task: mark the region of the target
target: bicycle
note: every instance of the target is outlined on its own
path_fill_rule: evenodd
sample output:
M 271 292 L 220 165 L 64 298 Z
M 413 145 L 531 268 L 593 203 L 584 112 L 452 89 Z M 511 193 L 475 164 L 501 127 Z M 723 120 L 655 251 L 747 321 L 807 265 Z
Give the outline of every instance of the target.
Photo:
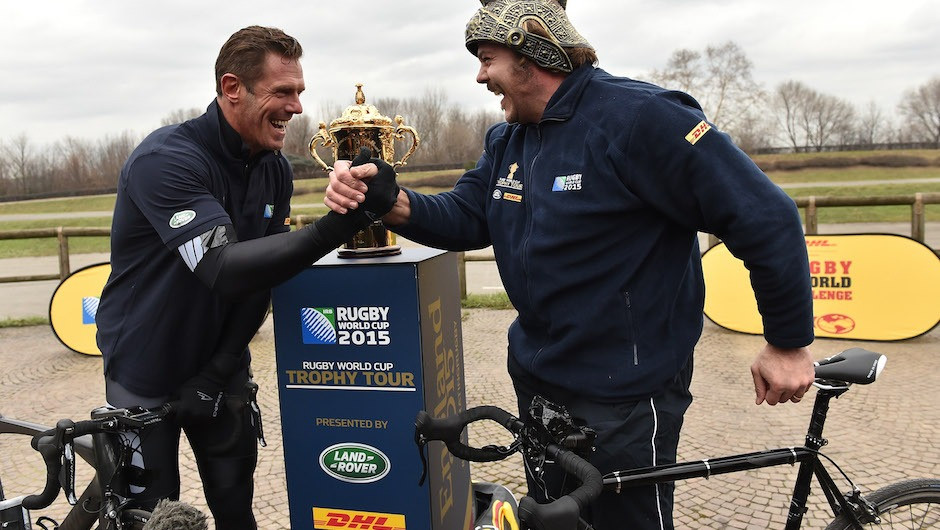
M 0 434 L 20 434 L 32 437 L 31 446 L 42 455 L 46 468 L 46 480 L 42 493 L 6 499 L 0 483 L 0 520 L 4 529 L 25 530 L 32 528 L 30 512 L 48 507 L 57 497 L 61 488 L 72 507 L 61 524 L 48 517 L 39 517 L 35 523 L 44 529 L 76 530 L 92 528 L 97 521 L 99 529 L 140 529 L 150 519 L 150 512 L 130 506 L 128 472 L 133 449 L 124 440 L 121 435 L 164 420 L 172 410 L 169 405 L 152 409 L 135 408 L 127 409 L 96 408 L 92 411 L 90 420 L 76 422 L 66 419 L 60 420 L 53 429 L 42 425 L 0 416 Z M 76 498 L 75 481 L 76 454 L 95 469 L 95 476 L 81 494 Z
M 62 490 L 71 507 L 61 524 L 46 516 L 37 517 L 36 524 L 44 530 L 143 530 L 152 517 L 151 512 L 137 506 L 130 492 L 131 485 L 136 482 L 132 458 L 136 450 L 131 439 L 124 435 L 173 418 L 177 404 L 168 403 L 152 408 L 133 407 L 117 409 L 109 407 L 98 407 L 91 412 L 91 419 L 77 422 L 67 419 L 60 420 L 53 428 L 0 415 L 0 433 L 31 436 L 31 446 L 41 454 L 46 468 L 45 485 L 40 493 L 7 499 L 0 481 L 0 530 L 32 530 L 31 512 L 49 507 Z M 76 497 L 76 455 L 94 468 L 95 475 L 80 495 Z M 250 403 L 239 397 L 227 396 L 225 410 L 238 415 Z M 240 429 L 233 429 L 232 435 L 211 450 L 221 452 L 233 447 L 241 433 Z
M 517 508 L 522 527 L 540 530 L 570 530 L 590 527 L 580 516 L 581 510 L 605 490 L 619 492 L 626 487 L 664 483 L 784 465 L 799 465 L 785 526 L 786 530 L 800 529 L 814 476 L 830 507 L 833 518 L 826 530 L 877 528 L 932 528 L 940 526 L 940 479 L 910 479 L 864 494 L 836 463 L 819 450 L 829 442 L 822 436 L 830 400 L 847 392 L 853 384 L 869 385 L 881 374 L 886 362 L 886 356 L 859 348 L 852 348 L 816 363 L 816 396 L 804 445 L 609 473 L 604 475 L 587 462 L 595 433 L 586 427 L 578 426 L 564 409 L 541 398 L 535 399 L 529 412 L 532 421 L 526 424 L 505 410 L 490 406 L 474 407 L 458 415 L 434 419 L 422 410 L 415 421 L 415 439 L 420 448 L 432 440 L 443 441 L 454 456 L 468 461 L 483 462 L 499 460 L 521 451 L 531 464 L 530 471 L 538 474 L 545 464 L 553 462 L 581 483 L 576 489 L 545 504 L 539 504 L 526 495 L 519 502 Z M 513 435 L 513 442 L 506 446 L 469 447 L 460 440 L 466 426 L 480 420 L 496 421 Z M 851 487 L 843 494 L 825 466 L 830 463 Z

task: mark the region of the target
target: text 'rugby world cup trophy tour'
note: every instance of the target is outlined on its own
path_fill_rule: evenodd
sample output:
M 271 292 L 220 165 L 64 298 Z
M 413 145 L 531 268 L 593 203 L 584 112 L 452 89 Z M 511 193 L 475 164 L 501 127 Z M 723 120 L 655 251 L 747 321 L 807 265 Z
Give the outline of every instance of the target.
M 424 465 L 414 442 L 414 420 L 420 409 L 438 418 L 458 414 L 466 409 L 457 254 L 423 247 L 402 248 L 394 244 L 384 226 L 378 222 L 345 247 L 326 256 L 272 291 L 278 385 L 291 530 L 338 529 L 472 529 L 472 495 L 469 464 L 450 455 L 443 444 L 427 445 L 427 480 L 419 484 Z M 317 143 L 334 148 L 336 159 L 353 159 L 363 145 L 390 164 L 401 165 L 419 144 L 417 134 L 397 117 L 397 128 L 368 104 L 358 84 L 357 100 L 327 128 L 323 123 L 310 145 L 315 158 Z M 394 161 L 393 144 L 405 131 L 412 136 L 411 147 L 401 161 Z
M 333 169 L 321 159 L 316 149 L 318 144 L 328 148 L 332 148 L 334 160 L 353 160 L 362 146 L 369 148 L 375 157 L 380 158 L 396 168 L 405 165 L 406 161 L 416 150 L 420 142 L 417 132 L 411 127 L 405 125 L 402 116 L 396 116 L 394 122 L 389 118 L 380 114 L 376 107 L 366 104 L 362 84 L 356 84 L 355 104 L 346 108 L 341 117 L 332 120 L 328 128 L 322 120 L 319 125 L 319 131 L 312 138 L 309 145 L 310 152 L 316 162 L 324 169 Z M 397 254 L 401 249 L 395 243 L 394 234 L 388 231 L 380 220 L 376 220 L 368 227 L 361 231 L 342 247 L 337 254 L 341 257 L 366 257 Z M 411 145 L 399 161 L 395 161 L 394 149 L 396 140 L 404 140 L 406 134 L 411 136 Z

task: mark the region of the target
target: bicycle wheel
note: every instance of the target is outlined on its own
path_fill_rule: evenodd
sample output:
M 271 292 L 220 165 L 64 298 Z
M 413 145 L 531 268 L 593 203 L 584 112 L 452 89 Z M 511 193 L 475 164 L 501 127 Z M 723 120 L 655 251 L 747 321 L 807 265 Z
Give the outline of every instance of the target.
M 940 527 L 940 479 L 914 479 L 890 485 L 876 491 L 866 497 L 875 507 L 882 522 L 863 525 L 863 528 L 884 528 L 923 529 Z M 849 518 L 843 515 L 837 518 L 828 526 L 826 530 L 848 530 L 856 528 Z

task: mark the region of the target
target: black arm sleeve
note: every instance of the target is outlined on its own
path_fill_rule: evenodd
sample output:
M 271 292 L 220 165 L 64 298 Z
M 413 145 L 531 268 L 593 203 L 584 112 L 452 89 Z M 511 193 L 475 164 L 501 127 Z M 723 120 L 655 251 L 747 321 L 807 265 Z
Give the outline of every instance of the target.
M 212 358 L 199 374 L 216 382 L 220 385 L 225 385 L 237 371 L 247 365 L 247 357 L 244 353 L 248 345 L 263 322 L 270 304 L 270 290 L 263 290 L 246 295 L 234 304 L 224 323 L 219 342 L 216 344 Z
M 245 294 L 268 289 L 287 280 L 320 258 L 350 239 L 360 230 L 369 225 L 371 221 L 365 213 L 358 209 L 344 215 L 329 212 L 314 223 L 296 231 L 275 234 L 255 239 L 230 243 L 208 249 L 193 271 L 197 277 L 219 295 L 229 298 L 241 297 Z

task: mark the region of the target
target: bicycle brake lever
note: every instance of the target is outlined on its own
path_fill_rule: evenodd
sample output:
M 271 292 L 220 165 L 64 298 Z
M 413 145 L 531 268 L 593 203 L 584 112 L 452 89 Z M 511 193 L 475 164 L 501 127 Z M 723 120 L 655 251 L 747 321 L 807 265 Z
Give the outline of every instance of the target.
M 70 439 L 64 443 L 62 454 L 62 465 L 60 469 L 59 482 L 65 496 L 70 505 L 74 506 L 77 502 L 77 498 L 75 494 L 76 461 L 74 451 L 73 441 Z
M 266 447 L 266 441 L 264 436 L 261 413 L 257 398 L 257 396 L 259 389 L 259 385 L 250 379 L 246 385 L 248 390 L 248 404 L 250 412 L 250 417 L 252 422 L 256 427 L 258 442 L 261 447 Z
M 416 428 L 414 438 L 422 465 L 422 473 L 419 479 L 418 486 L 422 486 L 427 476 L 428 468 L 428 464 L 424 449 L 427 444 L 427 441 Z

